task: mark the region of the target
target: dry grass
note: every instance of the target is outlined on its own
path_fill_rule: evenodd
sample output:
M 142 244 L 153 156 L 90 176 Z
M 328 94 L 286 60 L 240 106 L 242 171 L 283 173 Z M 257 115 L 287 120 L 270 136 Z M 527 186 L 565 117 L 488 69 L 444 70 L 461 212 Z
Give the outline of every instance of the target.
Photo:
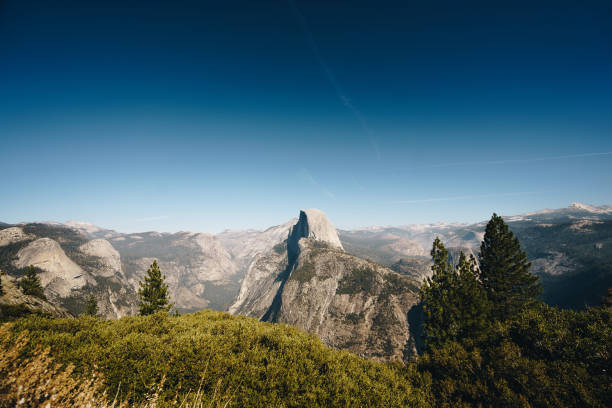
M 14 342 L 4 349 L 0 357 L 0 407 L 7 407 L 21 406 L 28 407 L 100 407 L 109 406 L 106 401 L 106 396 L 102 391 L 102 379 L 94 374 L 85 379 L 79 379 L 72 376 L 73 366 L 62 368 L 60 364 L 55 363 L 49 355 L 49 350 L 36 349 L 32 358 L 22 359 L 20 354 L 27 343 L 27 339 L 23 333 Z M 6 330 L 3 326 L 0 330 L 0 335 L 4 335 Z
M 0 408 L 17 407 L 37 407 L 52 408 L 56 407 L 119 408 L 129 407 L 146 408 L 154 408 L 166 406 L 174 406 L 184 408 L 226 408 L 231 405 L 232 396 L 227 392 L 222 392 L 221 387 L 223 381 L 219 380 L 212 396 L 205 396 L 200 389 L 182 396 L 176 395 L 172 402 L 160 403 L 159 399 L 164 387 L 165 377 L 153 387 L 152 392 L 145 396 L 145 402 L 132 405 L 125 400 L 119 401 L 117 395 L 111 400 L 104 390 L 103 379 L 99 373 L 93 373 L 85 378 L 73 375 L 74 368 L 71 364 L 64 368 L 49 356 L 49 349 L 36 348 L 32 356 L 27 358 L 22 353 L 28 342 L 27 333 L 23 333 L 9 343 L 8 324 L 0 326 Z

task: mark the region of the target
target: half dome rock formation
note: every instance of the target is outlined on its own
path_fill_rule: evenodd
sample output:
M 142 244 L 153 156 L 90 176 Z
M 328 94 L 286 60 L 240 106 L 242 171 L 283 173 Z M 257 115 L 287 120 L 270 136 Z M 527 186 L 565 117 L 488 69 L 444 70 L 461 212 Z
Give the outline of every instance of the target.
M 288 240 L 288 245 L 290 249 L 297 248 L 298 241 L 302 238 L 309 238 L 313 240 L 325 243 L 331 247 L 336 248 L 343 249 L 340 239 L 336 230 L 323 211 L 316 209 L 309 209 L 305 210 L 301 210 L 298 222 L 290 229 Z
M 247 315 L 265 321 L 290 324 L 319 336 L 323 342 L 329 346 L 349 350 L 365 357 L 380 360 L 410 360 L 416 353 L 415 337 L 409 319 L 409 312 L 418 302 L 417 282 L 379 265 L 344 252 L 335 229 L 324 214 L 318 210 L 302 210 L 298 221 L 291 229 L 286 242 L 278 244 L 267 252 L 257 256 L 250 266 L 244 280 L 237 300 L 230 309 L 230 313 Z
M 250 310 L 253 316 L 253 308 L 257 309 L 260 318 L 269 308 L 276 292 L 281 286 L 281 278 L 270 281 L 269 276 L 276 276 L 281 269 L 284 275 L 288 275 L 294 267 L 300 252 L 300 240 L 305 239 L 321 244 L 322 242 L 326 247 L 344 250 L 336 230 L 323 211 L 316 209 L 301 210 L 297 221 L 293 220 L 273 229 L 284 232 L 290 223 L 296 222 L 288 230 L 287 238 L 283 241 L 258 253 L 252 257 L 245 276 L 242 282 L 237 299 L 229 308 L 230 313 L 241 313 L 245 310 Z
M 22 268 L 32 265 L 45 271 L 40 274 L 41 283 L 46 291 L 49 290 L 62 297 L 67 297 L 70 293 L 72 289 L 79 289 L 87 284 L 83 269 L 69 258 L 58 243 L 54 240 L 49 238 L 40 238 L 30 243 L 25 247 L 19 250 L 15 266 Z

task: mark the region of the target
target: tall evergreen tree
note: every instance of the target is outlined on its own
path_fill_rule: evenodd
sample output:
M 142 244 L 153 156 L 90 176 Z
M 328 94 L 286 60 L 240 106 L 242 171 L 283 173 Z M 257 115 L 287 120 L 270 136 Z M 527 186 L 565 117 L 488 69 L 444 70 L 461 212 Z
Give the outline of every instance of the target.
M 97 301 L 92 293 L 88 298 L 87 300 L 85 309 L 84 314 L 90 316 L 97 316 L 98 312 L 98 306 Z
M 4 272 L 0 271 L 0 295 L 1 297 L 4 293 L 2 283 L 2 277 L 3 273 Z
M 454 297 L 453 301 L 457 303 L 458 316 L 459 322 L 459 330 L 456 336 L 457 341 L 464 343 L 468 341 L 473 343 L 483 339 L 489 326 L 489 320 L 490 306 L 488 301 L 487 294 L 478 277 L 479 273 L 477 262 L 472 254 L 469 258 L 462 252 L 461 252 L 456 271 L 457 273 L 457 287 L 454 293 Z
M 421 297 L 425 314 L 425 344 L 428 349 L 439 347 L 450 341 L 454 341 L 471 346 L 484 337 L 488 327 L 489 307 L 486 293 L 478 278 L 478 269 L 476 261 L 472 255 L 469 259 L 462 251 L 456 269 L 450 264 L 448 253 L 441 241 L 436 237 L 431 253 L 433 263 L 432 268 L 433 276 L 425 282 L 421 292 Z
M 431 253 L 433 264 L 431 268 L 433 273 L 431 278 L 426 280 L 421 290 L 421 297 L 425 318 L 424 334 L 425 346 L 429 348 L 441 345 L 447 340 L 455 337 L 457 329 L 457 323 L 455 320 L 455 311 L 452 303 L 453 289 L 456 285 L 456 275 L 452 267 L 449 262 L 449 256 L 448 252 L 437 236 L 433 243 Z
M 507 225 L 500 216 L 494 214 L 487 225 L 479 256 L 480 270 L 480 277 L 492 307 L 493 317 L 503 321 L 515 316 L 524 308 L 534 303 L 541 290 L 537 277 L 529 272 L 530 264 L 527 260 L 526 254 L 522 251 L 518 240 L 509 229 Z
M 138 293 L 140 299 L 139 306 L 139 315 L 149 315 L 161 311 L 169 311 L 173 305 L 169 303 L 168 288 L 167 284 L 165 282 L 165 276 L 162 275 L 156 260 L 155 260 L 148 270 L 143 282 L 139 283 L 140 287 Z
M 33 265 L 30 265 L 24 277 L 20 280 L 19 284 L 24 294 L 34 296 L 46 300 L 46 297 L 39 278 L 37 273 Z

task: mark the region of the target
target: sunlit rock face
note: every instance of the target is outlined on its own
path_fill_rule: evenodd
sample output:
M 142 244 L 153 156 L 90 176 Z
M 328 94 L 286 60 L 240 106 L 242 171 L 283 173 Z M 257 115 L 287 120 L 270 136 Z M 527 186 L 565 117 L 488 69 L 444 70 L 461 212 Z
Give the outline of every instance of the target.
M 29 234 L 27 234 L 19 227 L 9 227 L 0 231 L 0 247 L 27 240 L 35 238 Z
M 98 257 L 100 259 L 99 266 L 96 271 L 97 275 L 108 277 L 116 275 L 123 275 L 120 254 L 106 239 L 95 239 L 90 241 L 89 241 L 79 247 L 80 251 L 87 255 Z
M 333 347 L 350 350 L 365 357 L 385 361 L 394 360 L 407 361 L 416 353 L 416 344 L 408 313 L 419 302 L 415 282 L 373 262 L 345 253 L 335 229 L 324 213 L 318 210 L 302 210 L 297 222 L 290 230 L 286 241 L 257 256 L 250 266 L 242 284 L 238 299 L 229 309 L 231 313 L 248 315 L 265 321 L 290 324 L 319 336 L 324 343 Z
M 51 291 L 59 296 L 64 297 L 68 296 L 73 289 L 79 289 L 86 285 L 87 281 L 82 268 L 67 256 L 59 244 L 55 240 L 48 238 L 41 238 L 32 242 L 18 252 L 15 266 L 22 268 L 32 265 L 39 268 L 43 271 L 40 275 L 41 283 L 46 291 Z
M 292 228 L 289 234 L 288 241 L 291 245 L 296 245 L 300 238 L 308 238 L 325 243 L 332 247 L 342 249 L 343 248 L 336 230 L 323 211 L 316 209 L 308 209 L 306 210 L 301 210 L 298 222 Z

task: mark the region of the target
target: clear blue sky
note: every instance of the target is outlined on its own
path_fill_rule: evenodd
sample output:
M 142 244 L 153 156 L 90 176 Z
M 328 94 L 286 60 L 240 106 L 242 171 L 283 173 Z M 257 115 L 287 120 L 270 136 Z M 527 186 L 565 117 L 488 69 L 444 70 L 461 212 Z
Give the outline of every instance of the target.
M 0 222 L 82 220 L 122 231 L 218 231 L 228 228 L 264 228 L 297 216 L 299 208 L 320 207 L 338 227 L 488 219 L 491 213 L 513 214 L 538 209 L 564 207 L 574 200 L 594 204 L 612 204 L 612 9 L 607 1 L 502 2 L 300 1 L 53 1 L 4 0 L 0 4 Z

